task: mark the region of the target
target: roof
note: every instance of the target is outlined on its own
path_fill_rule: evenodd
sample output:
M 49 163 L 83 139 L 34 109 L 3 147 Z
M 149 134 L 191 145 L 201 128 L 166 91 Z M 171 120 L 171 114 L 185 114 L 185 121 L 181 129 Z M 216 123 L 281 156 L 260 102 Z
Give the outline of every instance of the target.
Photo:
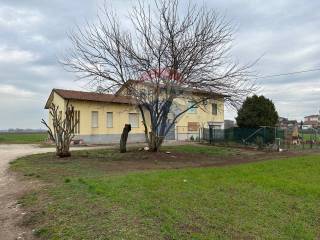
M 57 89 L 53 89 L 47 102 L 44 109 L 48 109 L 51 103 L 52 99 L 52 95 L 54 92 L 56 93 L 63 98 L 67 100 L 91 101 L 98 102 L 118 103 L 123 104 L 134 104 L 135 102 L 133 98 L 128 96 L 124 96 L 109 94 L 93 92 L 77 91 L 71 90 Z
M 308 118 L 319 117 L 319 115 L 308 115 L 310 116 L 305 116 L 305 118 Z

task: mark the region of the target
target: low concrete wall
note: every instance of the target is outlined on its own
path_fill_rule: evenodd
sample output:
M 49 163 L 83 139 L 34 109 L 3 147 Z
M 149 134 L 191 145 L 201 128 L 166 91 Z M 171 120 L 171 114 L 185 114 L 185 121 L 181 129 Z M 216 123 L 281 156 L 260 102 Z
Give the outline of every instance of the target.
M 189 140 L 190 140 L 191 136 L 193 136 L 193 139 L 196 140 L 198 138 L 200 138 L 199 133 L 200 132 L 195 132 L 191 133 L 191 132 L 189 133 L 177 133 L 176 136 L 176 140 L 182 141 Z
M 101 144 L 118 143 L 120 142 L 121 134 L 102 134 L 100 135 L 76 135 L 75 139 L 78 140 L 83 140 L 84 143 L 93 144 Z M 145 135 L 143 134 L 131 134 L 129 133 L 128 139 L 128 143 L 145 142 Z

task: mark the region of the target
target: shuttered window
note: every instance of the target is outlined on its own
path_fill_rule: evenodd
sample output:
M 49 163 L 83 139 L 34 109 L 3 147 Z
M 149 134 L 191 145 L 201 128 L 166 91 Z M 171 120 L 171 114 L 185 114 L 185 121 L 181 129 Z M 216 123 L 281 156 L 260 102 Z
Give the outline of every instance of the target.
M 192 105 L 195 105 L 195 102 L 193 101 L 188 101 L 188 106 L 187 107 L 189 108 L 188 113 L 197 113 L 197 107 Z
M 139 117 L 137 113 L 129 113 L 129 124 L 131 124 L 131 127 L 134 128 L 138 128 L 139 126 Z
M 217 115 L 217 112 L 218 108 L 216 103 L 213 103 L 212 106 L 212 113 L 213 115 Z
M 91 114 L 91 127 L 94 128 L 98 128 L 98 111 L 92 111 Z
M 199 122 L 188 122 L 188 131 L 198 131 L 200 126 Z
M 112 128 L 113 126 L 113 112 L 107 112 L 106 115 L 106 124 L 107 128 Z
M 74 123 L 78 122 L 79 123 L 75 126 L 74 131 L 75 134 L 80 134 L 80 111 L 74 111 Z

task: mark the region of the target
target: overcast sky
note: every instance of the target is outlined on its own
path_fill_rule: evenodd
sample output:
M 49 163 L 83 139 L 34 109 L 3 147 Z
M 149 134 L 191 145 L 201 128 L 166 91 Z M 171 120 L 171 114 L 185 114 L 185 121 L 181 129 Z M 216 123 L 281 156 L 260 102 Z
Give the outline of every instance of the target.
M 0 0 L 0 129 L 15 128 L 39 128 L 41 118 L 47 116 L 43 108 L 46 100 L 52 88 L 83 89 L 83 83 L 75 82 L 76 76 L 65 71 L 58 62 L 58 58 L 64 53 L 69 43 L 67 33 L 77 24 L 82 25 L 85 20 L 94 21 L 98 7 L 102 5 L 102 0 L 91 1 L 87 0 L 68 1 L 64 0 Z M 206 5 L 226 15 L 237 28 L 234 44 L 233 55 L 242 63 L 250 62 L 263 55 L 263 59 L 253 68 L 262 76 L 320 68 L 320 0 L 272 0 L 266 1 L 250 0 L 206 0 Z M 260 87 L 259 94 L 263 94 L 273 100 L 280 115 L 284 117 L 300 119 L 305 115 L 318 113 L 320 106 L 320 70 L 309 73 L 259 79 L 257 81 Z M 111 2 L 114 8 L 123 14 L 136 1 L 116 0 Z M 235 116 L 234 112 L 228 110 L 225 117 L 230 119 Z

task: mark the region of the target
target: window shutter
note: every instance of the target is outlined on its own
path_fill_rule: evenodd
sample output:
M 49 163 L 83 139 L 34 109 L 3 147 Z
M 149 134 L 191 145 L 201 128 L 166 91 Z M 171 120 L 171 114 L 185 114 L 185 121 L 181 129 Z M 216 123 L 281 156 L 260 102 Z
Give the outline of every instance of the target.
M 98 111 L 92 111 L 92 128 L 98 128 Z
M 198 131 L 200 126 L 199 122 L 188 122 L 188 131 Z
M 217 105 L 218 104 L 214 103 L 212 105 L 212 113 L 213 115 L 217 115 Z
M 107 128 L 112 128 L 113 126 L 113 112 L 107 112 Z
M 139 126 L 139 118 L 137 113 L 129 113 L 129 124 L 131 124 L 131 127 L 136 128 L 140 127 Z
M 78 124 L 75 126 L 74 131 L 75 134 L 80 134 L 80 111 L 74 111 L 74 115 L 73 124 L 75 124 L 78 120 Z

